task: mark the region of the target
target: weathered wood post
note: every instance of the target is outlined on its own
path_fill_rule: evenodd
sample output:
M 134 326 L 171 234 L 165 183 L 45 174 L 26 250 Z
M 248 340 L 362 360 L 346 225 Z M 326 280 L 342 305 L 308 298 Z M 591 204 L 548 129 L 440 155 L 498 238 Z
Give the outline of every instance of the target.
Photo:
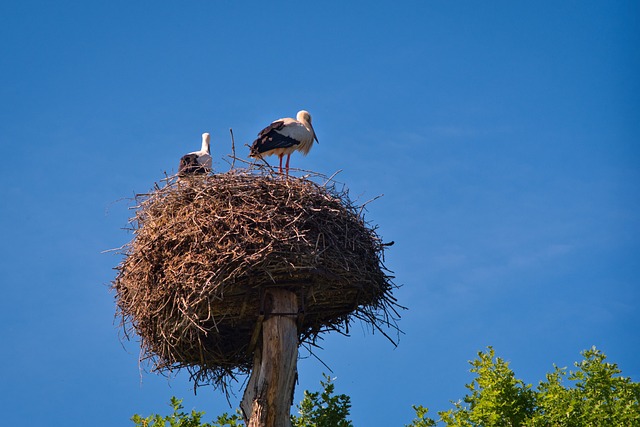
M 296 293 L 283 289 L 271 288 L 265 292 L 265 318 L 262 324 L 262 341 L 255 350 L 252 372 L 241 403 L 241 407 L 245 421 L 246 427 L 290 427 L 290 410 L 292 403 L 294 385 L 296 377 L 296 367 L 298 351 L 298 331 L 297 327 L 298 299 Z

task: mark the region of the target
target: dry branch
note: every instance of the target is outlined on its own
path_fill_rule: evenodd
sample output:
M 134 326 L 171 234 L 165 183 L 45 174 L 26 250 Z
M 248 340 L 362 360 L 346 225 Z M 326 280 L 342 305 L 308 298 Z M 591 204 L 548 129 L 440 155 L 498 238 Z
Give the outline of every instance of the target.
M 112 286 L 116 293 L 117 309 L 127 336 L 133 329 L 141 338 L 141 360 L 150 361 L 154 369 L 163 372 L 187 368 L 196 385 L 210 383 L 225 388 L 237 373 L 247 373 L 251 367 L 259 323 L 264 316 L 264 291 L 275 286 L 295 292 L 304 309 L 298 316 L 299 341 L 314 344 L 319 334 L 330 330 L 347 331 L 350 320 L 359 319 L 382 332 L 381 326 L 394 326 L 398 317 L 396 300 L 391 293 L 395 286 L 383 263 L 384 245 L 374 229 L 364 221 L 359 206 L 355 206 L 346 193 L 326 184 L 319 185 L 310 180 L 255 172 L 245 169 L 233 169 L 227 173 L 176 180 L 172 177 L 149 193 L 137 196 L 135 215 L 131 221 L 134 238 L 123 250 L 124 257 Z

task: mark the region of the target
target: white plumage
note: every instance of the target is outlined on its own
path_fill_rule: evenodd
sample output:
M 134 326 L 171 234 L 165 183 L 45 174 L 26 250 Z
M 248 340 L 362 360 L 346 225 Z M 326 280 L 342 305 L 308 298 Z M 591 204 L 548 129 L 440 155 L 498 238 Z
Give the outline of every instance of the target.
M 286 169 L 287 176 L 289 172 L 289 163 L 291 154 L 295 151 L 300 151 L 303 155 L 307 155 L 311 148 L 314 140 L 318 143 L 318 140 L 312 125 L 311 115 L 306 110 L 302 110 L 297 113 L 296 119 L 290 118 L 285 118 L 279 119 L 273 122 L 259 133 L 258 137 L 253 143 L 250 150 L 250 157 L 259 158 L 270 155 L 277 155 L 279 158 L 279 170 L 282 174 L 282 160 L 284 155 L 287 154 Z
M 212 159 L 210 153 L 210 133 L 202 133 L 202 143 L 201 150 L 192 152 L 185 155 L 180 159 L 178 175 L 181 176 L 200 174 L 207 174 L 211 171 L 212 165 Z

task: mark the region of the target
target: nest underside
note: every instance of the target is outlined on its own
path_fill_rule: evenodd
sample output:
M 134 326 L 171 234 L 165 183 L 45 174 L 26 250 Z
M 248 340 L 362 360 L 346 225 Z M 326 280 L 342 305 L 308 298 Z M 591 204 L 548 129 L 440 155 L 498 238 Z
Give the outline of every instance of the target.
M 333 185 L 319 185 L 308 179 L 288 178 L 236 169 L 223 174 L 168 181 L 166 185 L 138 197 L 135 215 L 131 222 L 135 238 L 123 249 L 124 256 L 113 284 L 119 314 L 126 332 L 136 332 L 141 338 L 141 359 L 150 361 L 154 369 L 163 372 L 187 367 L 196 385 L 210 383 L 222 386 L 238 372 L 245 373 L 250 370 L 260 325 L 265 316 L 265 293 L 272 287 L 284 288 L 298 294 L 299 312 L 288 314 L 297 318 L 300 341 L 314 344 L 320 333 L 331 330 L 344 331 L 352 319 L 360 319 L 378 330 L 382 324 L 394 324 L 398 317 L 392 291 L 395 286 L 383 263 L 384 245 L 374 229 L 365 224 L 360 208 L 352 203 L 346 192 L 337 191 Z

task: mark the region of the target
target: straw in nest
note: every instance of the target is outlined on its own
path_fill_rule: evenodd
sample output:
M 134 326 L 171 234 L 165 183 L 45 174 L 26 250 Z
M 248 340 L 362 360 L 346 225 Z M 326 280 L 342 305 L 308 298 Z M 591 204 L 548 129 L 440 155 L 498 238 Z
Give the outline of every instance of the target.
M 383 263 L 384 245 L 374 229 L 363 220 L 361 208 L 355 207 L 345 191 L 337 191 L 334 186 L 317 184 L 310 180 L 291 177 L 287 179 L 269 174 L 257 174 L 241 169 L 233 169 L 227 173 L 168 181 L 164 187 L 156 186 L 154 191 L 139 196 L 132 227 L 135 237 L 124 249 L 124 257 L 112 286 L 115 290 L 118 313 L 127 332 L 135 331 L 141 338 L 141 360 L 151 360 L 155 370 L 165 372 L 187 367 L 196 385 L 208 383 L 224 387 L 236 373 L 246 373 L 250 370 L 255 342 L 256 323 L 261 319 L 264 291 L 270 287 L 283 287 L 297 293 L 301 306 L 299 325 L 300 342 L 314 343 L 320 333 L 331 330 L 344 331 L 352 318 L 359 319 L 379 330 L 382 323 L 393 324 L 398 317 L 392 291 L 395 286 Z

